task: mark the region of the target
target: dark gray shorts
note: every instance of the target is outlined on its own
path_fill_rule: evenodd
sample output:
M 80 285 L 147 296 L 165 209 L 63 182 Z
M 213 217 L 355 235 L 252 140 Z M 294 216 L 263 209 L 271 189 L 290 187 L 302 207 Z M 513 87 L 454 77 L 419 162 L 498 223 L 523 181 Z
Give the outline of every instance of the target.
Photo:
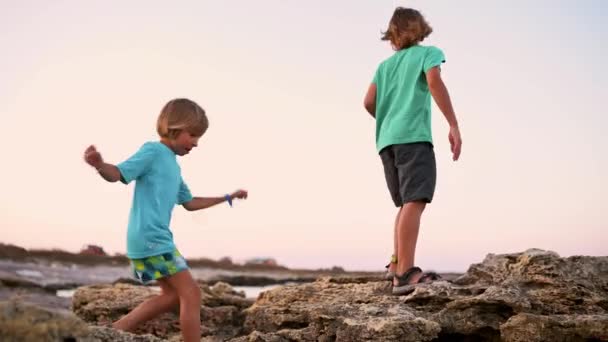
M 384 168 L 388 188 L 394 203 L 398 208 L 406 203 L 416 201 L 422 201 L 428 203 L 432 201 L 435 189 L 436 181 L 436 164 L 433 146 L 430 142 L 421 142 L 415 143 L 390 145 L 380 151 L 380 155 Z

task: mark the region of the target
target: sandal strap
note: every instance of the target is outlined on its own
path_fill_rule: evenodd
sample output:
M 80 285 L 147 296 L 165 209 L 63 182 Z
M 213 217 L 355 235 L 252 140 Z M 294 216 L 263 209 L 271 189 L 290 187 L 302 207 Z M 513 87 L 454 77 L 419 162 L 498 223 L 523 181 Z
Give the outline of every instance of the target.
M 432 282 L 432 281 L 441 280 L 442 278 L 438 273 L 434 272 L 424 272 L 420 278 L 419 277 L 418 283 L 426 283 L 428 279 L 429 280 Z
M 396 264 L 398 263 L 396 255 L 392 254 L 389 262 L 385 267 L 386 269 L 390 268 L 391 264 Z
M 395 286 L 401 286 L 409 284 L 410 280 L 414 274 L 422 273 L 422 270 L 418 267 L 414 266 L 409 269 L 403 274 L 401 275 L 395 274 L 395 277 L 397 281 L 397 285 Z

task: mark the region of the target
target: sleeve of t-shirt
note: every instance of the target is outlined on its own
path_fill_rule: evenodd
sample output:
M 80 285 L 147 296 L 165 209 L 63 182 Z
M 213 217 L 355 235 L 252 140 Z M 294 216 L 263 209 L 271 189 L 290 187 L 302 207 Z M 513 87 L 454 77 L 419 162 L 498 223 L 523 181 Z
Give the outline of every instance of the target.
M 183 180 L 183 178 L 182 177 L 180 184 L 180 186 L 177 198 L 177 204 L 180 205 L 187 202 L 192 201 L 193 197 L 187 185 Z
M 127 184 L 134 180 L 136 180 L 147 172 L 151 163 L 156 156 L 157 150 L 153 144 L 145 143 L 138 151 L 126 160 L 118 164 L 117 167 L 121 174 L 121 182 Z
M 432 46 L 430 46 L 427 50 L 427 52 L 424 61 L 423 68 L 425 73 L 430 69 L 434 67 L 438 66 L 445 62 L 445 57 L 443 52 L 439 48 Z
M 378 67 L 375 73 L 373 78 L 372 83 L 377 85 L 379 80 L 380 74 L 380 67 Z

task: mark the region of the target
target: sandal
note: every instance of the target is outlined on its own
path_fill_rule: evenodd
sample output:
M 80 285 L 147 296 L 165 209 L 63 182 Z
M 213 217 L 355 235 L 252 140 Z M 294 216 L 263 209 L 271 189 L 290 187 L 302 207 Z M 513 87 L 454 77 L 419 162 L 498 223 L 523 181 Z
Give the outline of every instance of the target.
M 443 279 L 438 273 L 434 272 L 424 272 L 418 281 L 419 284 L 426 283 L 431 283 L 434 281 L 441 280 Z
M 404 274 L 400 275 L 395 274 L 394 279 L 397 284 L 393 283 L 392 292 L 393 295 L 405 295 L 410 293 L 414 291 L 415 287 L 419 283 L 410 283 L 412 278 L 416 275 L 422 273 L 422 270 L 418 267 L 414 266 L 407 270 Z
M 387 280 L 393 280 L 394 277 L 396 273 L 394 271 L 390 271 L 390 266 L 393 264 L 397 265 L 397 259 L 395 255 L 392 255 L 389 264 L 388 264 L 385 266 L 386 270 L 385 277 L 383 277 Z

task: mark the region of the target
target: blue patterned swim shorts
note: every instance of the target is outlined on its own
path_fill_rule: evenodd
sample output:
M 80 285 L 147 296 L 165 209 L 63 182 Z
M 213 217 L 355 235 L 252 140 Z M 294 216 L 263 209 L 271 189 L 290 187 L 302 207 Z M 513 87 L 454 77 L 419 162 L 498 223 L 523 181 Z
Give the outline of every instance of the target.
M 181 271 L 189 269 L 187 263 L 184 257 L 180 254 L 178 250 L 172 252 L 140 259 L 130 259 L 134 278 L 145 284 L 155 280 L 173 275 Z

